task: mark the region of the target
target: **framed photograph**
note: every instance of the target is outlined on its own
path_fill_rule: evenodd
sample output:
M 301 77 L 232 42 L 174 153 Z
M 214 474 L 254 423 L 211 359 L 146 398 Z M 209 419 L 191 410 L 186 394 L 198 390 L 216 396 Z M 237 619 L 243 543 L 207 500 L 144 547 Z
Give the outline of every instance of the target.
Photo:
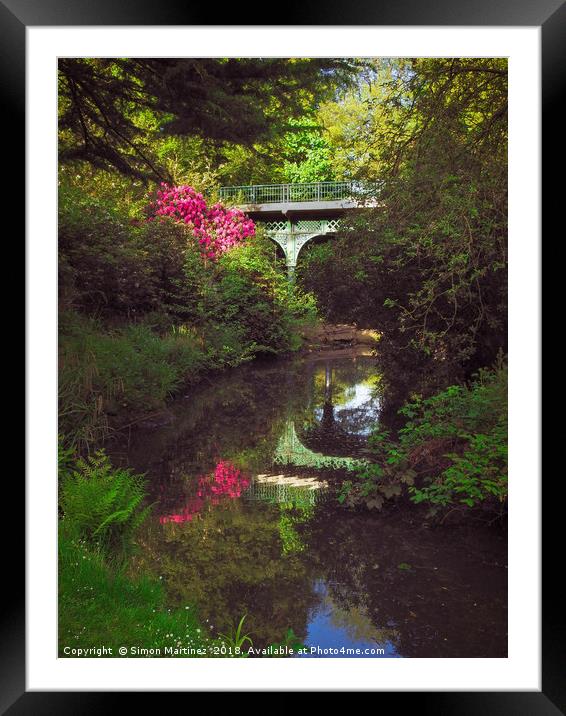
M 86 712 L 110 697 L 100 692 L 267 691 L 378 691 L 431 713 L 556 714 L 565 712 L 563 621 L 554 586 L 557 562 L 547 565 L 543 611 L 541 576 L 540 375 L 541 118 L 557 138 L 565 13 L 560 1 L 527 8 L 504 4 L 329 8 L 311 6 L 291 15 L 294 25 L 260 25 L 228 9 L 224 25 L 212 25 L 203 9 L 21 2 L 1 4 L 6 106 L 25 121 L 27 362 L 26 589 L 5 616 L 4 713 Z

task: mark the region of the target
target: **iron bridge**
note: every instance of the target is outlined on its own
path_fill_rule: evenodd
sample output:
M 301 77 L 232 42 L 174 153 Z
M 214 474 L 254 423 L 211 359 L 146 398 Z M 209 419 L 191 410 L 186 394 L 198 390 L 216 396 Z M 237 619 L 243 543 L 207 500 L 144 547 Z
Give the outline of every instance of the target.
M 266 235 L 280 246 L 284 252 L 289 278 L 293 279 L 299 253 L 305 244 L 317 237 L 334 234 L 339 230 L 341 217 L 348 211 L 377 205 L 378 184 L 351 181 L 331 182 L 235 186 L 223 187 L 219 191 L 222 200 L 235 205 L 257 222 L 263 225 Z

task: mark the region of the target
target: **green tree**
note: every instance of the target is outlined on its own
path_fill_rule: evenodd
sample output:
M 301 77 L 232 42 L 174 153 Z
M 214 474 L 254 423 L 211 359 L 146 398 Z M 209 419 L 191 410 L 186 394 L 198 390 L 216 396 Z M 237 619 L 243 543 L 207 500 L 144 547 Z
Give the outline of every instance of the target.
M 372 131 L 354 147 L 358 174 L 382 182 L 375 206 L 350 219 L 343 237 L 333 244 L 333 250 L 315 246 L 304 250 L 302 274 L 305 285 L 319 295 L 321 305 L 329 316 L 378 327 L 398 348 L 412 348 L 433 366 L 451 374 L 463 368 L 467 371 L 492 363 L 500 349 L 506 350 L 507 236 L 507 71 L 505 59 L 441 59 L 417 59 L 397 65 L 389 79 L 381 78 L 379 121 L 371 124 Z M 352 137 L 361 115 L 356 113 L 350 127 Z M 367 159 L 374 147 L 379 147 L 375 160 Z M 331 294 L 323 287 L 331 285 Z
M 124 174 L 144 179 L 171 180 L 170 172 L 156 154 L 152 141 L 167 135 L 201 137 L 212 143 L 229 143 L 250 147 L 256 142 L 267 139 L 280 131 L 290 117 L 302 114 L 304 107 L 330 95 L 338 84 L 348 81 L 357 66 L 353 61 L 340 59 L 226 58 L 188 59 L 148 58 L 82 59 L 62 58 L 59 62 L 59 97 L 60 155 L 63 161 L 82 159 L 102 168 L 113 168 Z
M 316 116 L 308 116 L 295 120 L 290 120 L 291 131 L 286 134 L 284 138 L 285 149 L 283 170 L 286 181 L 293 183 L 308 182 L 330 181 L 336 178 L 332 167 L 331 156 L 331 147 L 323 128 L 318 122 Z
M 333 172 L 337 178 L 374 178 L 383 172 L 383 159 L 384 145 L 381 134 L 386 123 L 391 122 L 399 110 L 386 101 L 399 84 L 403 60 L 386 60 L 380 59 L 367 64 L 359 74 L 356 83 L 346 89 L 338 99 L 327 100 L 321 104 L 317 114 L 318 121 L 324 129 L 326 142 L 330 149 L 329 156 Z

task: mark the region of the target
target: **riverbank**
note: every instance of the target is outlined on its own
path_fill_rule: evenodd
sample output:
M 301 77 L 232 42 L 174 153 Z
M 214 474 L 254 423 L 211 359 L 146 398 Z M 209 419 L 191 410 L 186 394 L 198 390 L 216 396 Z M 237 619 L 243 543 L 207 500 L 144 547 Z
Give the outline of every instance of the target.
M 224 372 L 263 356 L 289 355 L 298 352 L 303 344 L 300 332 L 314 321 L 311 317 L 287 316 L 285 328 L 285 337 L 271 346 L 261 344 L 246 334 L 236 322 L 231 326 L 213 323 L 199 326 L 170 325 L 168 329 L 160 329 L 150 321 L 110 325 L 72 311 L 61 313 L 59 328 L 59 431 L 67 444 L 75 447 L 80 452 L 87 452 L 99 446 L 112 435 L 145 421 L 158 425 L 167 420 L 167 405 L 174 396 Z
M 309 360 L 341 358 L 372 355 L 379 341 L 378 332 L 359 329 L 352 325 L 320 322 L 309 316 L 305 319 L 295 318 L 293 325 L 289 322 L 287 340 L 268 349 L 221 327 L 190 328 L 185 326 L 171 327 L 168 332 L 158 331 L 150 322 L 109 327 L 101 322 L 70 311 L 61 314 L 59 340 L 59 363 L 60 433 L 81 451 L 95 448 L 116 433 L 139 425 L 158 427 L 169 423 L 168 403 L 177 395 L 215 378 L 223 372 L 262 357 L 277 356 L 285 359 L 293 355 Z

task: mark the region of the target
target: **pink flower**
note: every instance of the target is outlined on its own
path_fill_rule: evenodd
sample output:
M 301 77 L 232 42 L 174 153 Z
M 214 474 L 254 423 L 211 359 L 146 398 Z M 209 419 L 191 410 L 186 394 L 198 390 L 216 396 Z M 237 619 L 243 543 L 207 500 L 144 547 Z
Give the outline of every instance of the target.
M 242 244 L 246 239 L 255 235 L 255 223 L 238 209 L 227 209 L 220 202 L 207 209 L 204 197 L 193 188 L 187 185 L 175 187 L 170 187 L 162 182 L 161 189 L 157 191 L 157 199 L 153 206 L 153 216 L 149 220 L 157 216 L 169 217 L 176 221 L 183 222 L 191 228 L 200 245 L 204 257 L 214 260 L 233 247 Z

